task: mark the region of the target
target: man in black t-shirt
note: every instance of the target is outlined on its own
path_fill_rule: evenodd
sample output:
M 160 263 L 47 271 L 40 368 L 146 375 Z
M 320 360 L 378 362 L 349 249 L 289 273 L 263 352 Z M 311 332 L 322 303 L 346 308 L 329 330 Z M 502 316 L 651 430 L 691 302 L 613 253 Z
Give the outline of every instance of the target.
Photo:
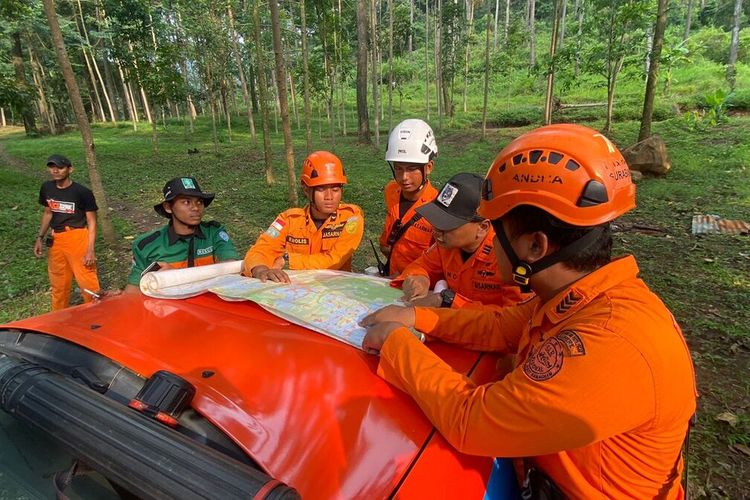
M 48 257 L 48 270 L 52 292 L 52 310 L 65 309 L 69 304 L 73 276 L 81 289 L 84 302 L 92 301 L 92 294 L 85 291 L 96 293 L 99 289 L 94 248 L 96 233 L 96 212 L 98 208 L 93 194 L 91 190 L 75 182 L 70 178 L 73 168 L 70 161 L 61 155 L 51 155 L 46 162 L 52 179 L 42 184 L 39 195 L 39 203 L 44 206 L 39 231 L 34 244 L 34 254 L 38 257 L 42 257 L 42 244 L 44 240 L 49 248 Z M 48 229 L 52 230 L 51 234 L 45 239 Z

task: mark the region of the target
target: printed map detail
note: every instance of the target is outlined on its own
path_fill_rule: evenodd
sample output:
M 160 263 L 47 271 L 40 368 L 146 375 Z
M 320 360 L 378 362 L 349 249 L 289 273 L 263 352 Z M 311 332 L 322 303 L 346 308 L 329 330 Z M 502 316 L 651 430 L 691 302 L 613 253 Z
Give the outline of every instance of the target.
M 209 287 L 210 291 L 227 300 L 245 299 L 255 302 L 276 315 L 310 329 L 333 337 L 361 349 L 365 330 L 356 324 L 366 315 L 390 304 L 399 304 L 398 299 L 402 292 L 389 286 L 389 280 L 341 271 L 315 270 L 313 271 L 288 271 L 292 283 L 288 285 L 268 282 L 262 284 L 259 280 L 239 277 L 230 283 L 224 279 L 223 283 Z
M 175 299 L 187 298 L 210 291 L 227 300 L 249 300 L 255 302 L 270 312 L 291 322 L 332 337 L 361 349 L 365 330 L 356 324 L 366 315 L 390 304 L 404 305 L 398 301 L 402 294 L 400 290 L 390 287 L 389 280 L 350 272 L 325 270 L 287 271 L 292 284 L 281 284 L 269 281 L 264 284 L 259 280 L 234 274 L 224 274 L 207 278 L 191 280 L 190 272 L 195 273 L 195 269 L 204 270 L 210 266 L 166 271 L 173 274 L 174 278 L 165 281 L 176 283 L 163 286 L 141 287 L 144 293 L 152 297 Z

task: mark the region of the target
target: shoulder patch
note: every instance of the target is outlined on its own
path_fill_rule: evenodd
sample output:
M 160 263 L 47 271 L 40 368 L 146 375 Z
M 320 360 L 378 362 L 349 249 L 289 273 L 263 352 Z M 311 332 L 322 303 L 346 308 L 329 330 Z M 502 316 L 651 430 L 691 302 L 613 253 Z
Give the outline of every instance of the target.
M 227 232 L 223 230 L 222 230 L 218 232 L 218 237 L 222 240 L 226 242 L 228 242 L 230 238 Z
M 353 216 L 348 218 L 345 225 L 344 224 L 344 229 L 348 234 L 352 234 L 356 232 L 359 222 L 359 217 L 357 216 Z
M 523 367 L 524 373 L 532 380 L 540 382 L 548 380 L 552 378 L 560 372 L 563 366 L 564 358 L 571 357 L 584 356 L 586 353 L 584 344 L 579 334 L 572 330 L 563 330 L 554 336 L 546 340 L 532 350 Z
M 582 300 L 582 297 L 572 290 L 555 306 L 555 312 L 560 315 L 562 315 L 566 313 Z
M 265 233 L 273 238 L 278 237 L 280 233 L 283 229 L 285 227 L 286 223 L 280 215 L 274 220 Z
M 578 333 L 572 330 L 563 330 L 555 336 L 562 342 L 564 349 L 564 353 L 566 357 L 582 356 L 586 354 L 585 347 Z
M 555 337 L 551 337 L 532 349 L 531 353 L 524 363 L 523 370 L 526 376 L 532 380 L 539 382 L 548 380 L 554 377 L 562 368 L 564 353 L 562 342 Z
M 142 251 L 147 245 L 156 240 L 159 237 L 160 229 L 149 234 L 142 239 L 137 243 L 137 248 Z

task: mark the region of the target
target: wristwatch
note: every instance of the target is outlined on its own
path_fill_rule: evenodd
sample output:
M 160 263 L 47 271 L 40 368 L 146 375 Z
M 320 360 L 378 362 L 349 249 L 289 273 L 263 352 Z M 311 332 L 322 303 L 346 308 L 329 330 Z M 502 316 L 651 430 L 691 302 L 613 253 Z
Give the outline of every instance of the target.
M 440 306 L 442 308 L 450 308 L 452 305 L 455 298 L 455 291 L 449 288 L 441 290 L 440 295 L 442 300 Z
M 289 268 L 289 257 L 288 253 L 284 253 L 283 256 L 284 264 L 286 268 Z

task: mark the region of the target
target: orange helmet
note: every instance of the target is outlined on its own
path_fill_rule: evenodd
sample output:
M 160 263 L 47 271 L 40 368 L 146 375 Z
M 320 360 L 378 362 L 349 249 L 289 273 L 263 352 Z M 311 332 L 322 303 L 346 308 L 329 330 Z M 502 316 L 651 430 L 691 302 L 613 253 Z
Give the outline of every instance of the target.
M 487 173 L 482 198 L 478 212 L 483 218 L 494 219 L 500 218 L 518 205 L 529 205 L 536 206 L 563 221 L 574 226 L 596 226 L 612 220 L 635 207 L 635 188 L 630 176 L 630 171 L 621 153 L 604 135 L 587 127 L 571 124 L 556 124 L 538 128 L 515 139 L 499 153 Z
M 325 151 L 317 151 L 312 153 L 304 160 L 302 168 L 301 179 L 302 184 L 308 187 L 312 187 L 330 184 L 346 184 L 347 180 L 343 168 L 341 161 L 337 156 L 332 153 Z

